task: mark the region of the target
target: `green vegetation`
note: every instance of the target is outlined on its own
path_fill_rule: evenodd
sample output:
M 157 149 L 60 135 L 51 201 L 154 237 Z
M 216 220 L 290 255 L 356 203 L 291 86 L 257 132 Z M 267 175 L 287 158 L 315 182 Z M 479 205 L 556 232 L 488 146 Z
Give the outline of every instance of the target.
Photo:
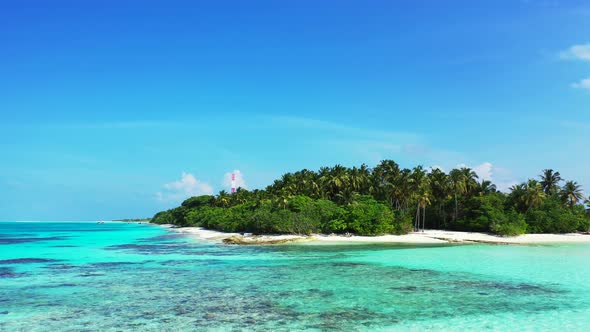
M 552 170 L 544 170 L 539 181 L 531 179 L 524 183 L 511 187 L 509 193 L 500 193 L 490 181 L 479 181 L 476 173 L 468 168 L 454 169 L 448 174 L 438 169 L 428 171 L 420 166 L 411 169 L 402 169 L 394 161 L 386 160 L 371 169 L 365 165 L 349 168 L 339 165 L 321 168 L 318 172 L 306 170 L 285 174 L 265 189 L 250 191 L 240 188 L 233 194 L 222 191 L 216 196 L 200 196 L 187 199 L 179 207 L 157 213 L 150 222 L 161 224 L 174 224 L 180 226 L 198 226 L 228 232 L 250 232 L 258 234 L 270 234 L 352 233 L 362 235 L 401 234 L 425 228 L 488 232 L 509 236 L 527 233 L 560 233 L 580 231 L 588 231 L 590 227 L 590 216 L 583 204 L 589 204 L 582 194 L 581 186 L 571 180 L 560 186 L 562 179 L 559 173 Z
M 151 219 L 149 218 L 134 218 L 130 219 L 118 219 L 112 221 L 129 222 L 150 222 Z

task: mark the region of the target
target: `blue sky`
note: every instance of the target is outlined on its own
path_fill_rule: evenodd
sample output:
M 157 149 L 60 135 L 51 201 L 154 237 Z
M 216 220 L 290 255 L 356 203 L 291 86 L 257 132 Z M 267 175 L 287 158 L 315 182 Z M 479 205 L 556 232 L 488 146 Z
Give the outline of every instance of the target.
M 438 165 L 447 170 L 460 164 L 476 168 L 482 177 L 490 178 L 502 188 L 537 175 L 544 168 L 552 168 L 590 189 L 590 4 L 584 1 L 80 1 L 1 1 L 0 5 L 0 220 L 80 220 L 152 216 L 158 210 L 175 206 L 185 196 L 225 189 L 224 176 L 237 169 L 247 188 L 262 188 L 284 172 L 340 163 L 349 166 L 365 163 L 372 165 L 385 158 L 393 159 L 405 167 Z

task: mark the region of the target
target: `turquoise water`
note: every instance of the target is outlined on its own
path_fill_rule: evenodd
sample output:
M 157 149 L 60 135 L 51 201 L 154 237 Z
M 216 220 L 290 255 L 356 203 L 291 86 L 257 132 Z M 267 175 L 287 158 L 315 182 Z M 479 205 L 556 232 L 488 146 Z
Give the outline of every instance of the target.
M 512 246 L 474 245 L 452 246 L 334 245 L 226 246 L 201 242 L 156 226 L 143 224 L 47 222 L 31 223 L 0 222 L 0 331 L 234 331 L 249 330 L 280 331 L 303 330 L 315 331 L 464 330 L 551 330 L 584 331 L 590 326 L 590 245 Z

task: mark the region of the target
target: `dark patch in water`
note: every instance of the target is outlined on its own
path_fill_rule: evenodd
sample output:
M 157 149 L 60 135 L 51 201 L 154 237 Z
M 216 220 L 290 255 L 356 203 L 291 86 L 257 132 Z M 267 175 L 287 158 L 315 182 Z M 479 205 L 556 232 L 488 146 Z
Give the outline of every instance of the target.
M 393 287 L 389 288 L 392 290 L 401 291 L 417 291 L 418 289 L 418 287 L 414 286 L 403 286 L 401 287 Z
M 203 246 L 184 243 L 171 242 L 167 243 L 163 242 L 158 244 L 125 244 L 109 246 L 104 249 L 109 250 L 130 250 L 137 253 L 149 255 L 154 254 L 162 255 L 167 254 L 197 255 L 198 256 L 204 255 L 219 256 L 233 256 L 234 253 L 225 251 L 211 250 L 203 250 Z
M 423 287 L 413 286 L 412 285 L 408 286 L 392 287 L 388 290 L 403 292 L 432 292 L 436 291 L 433 288 L 429 287 Z
M 53 307 L 60 306 L 60 304 L 58 303 L 38 303 L 40 304 L 36 304 L 35 307 Z
M 219 260 L 214 260 L 209 259 L 205 260 L 168 260 L 159 262 L 159 264 L 166 266 L 175 266 L 198 265 L 203 266 L 203 265 L 207 266 L 214 265 L 221 265 L 226 264 L 226 262 Z
M 53 237 L 37 237 L 9 238 L 0 238 L 0 245 L 7 245 L 11 244 L 28 243 L 35 242 L 48 241 L 52 241 L 63 240 L 69 237 L 61 236 L 55 236 Z
M 79 232 L 108 232 L 117 231 L 121 231 L 121 229 L 115 228 L 101 228 L 99 229 L 77 229 L 74 231 Z
M 185 255 L 201 255 L 220 256 L 235 256 L 235 254 L 228 252 L 208 251 L 193 251 L 187 250 L 182 252 Z
M 57 260 L 51 259 L 35 258 L 21 258 L 17 259 L 14 259 L 0 260 L 0 264 L 19 264 L 38 263 L 56 262 L 60 260 Z
M 63 284 L 59 284 L 52 286 L 55 287 L 76 287 L 77 285 L 78 284 L 68 283 L 61 283 Z
M 3 278 L 16 278 L 21 277 L 26 275 L 26 273 L 20 273 L 14 272 L 14 270 L 10 268 L 6 267 L 0 267 L 0 279 Z
M 161 242 L 179 239 L 181 238 L 185 238 L 186 236 L 185 234 L 175 233 L 171 234 L 168 234 L 156 236 L 148 238 L 140 239 L 139 242 Z
M 510 292 L 517 292 L 540 293 L 565 293 L 565 291 L 550 288 L 543 286 L 531 284 L 523 283 L 516 284 L 502 283 L 493 283 L 494 287 Z
M 70 287 L 74 287 L 78 286 L 77 284 L 69 283 L 60 283 L 62 284 L 49 285 L 44 288 L 53 288 Z
M 348 322 L 355 322 L 355 324 L 361 324 L 366 327 L 370 327 L 378 322 L 388 322 L 388 324 L 394 324 L 400 321 L 389 315 L 380 313 L 361 307 L 357 307 L 350 310 L 342 311 L 331 311 L 314 314 L 316 319 L 308 320 L 309 321 L 316 321 L 316 323 L 309 324 L 308 327 L 323 330 L 323 331 L 330 330 L 342 330 L 343 326 Z
M 79 285 L 72 283 L 60 283 L 58 284 L 52 284 L 40 285 L 29 287 L 32 289 L 51 289 L 56 288 L 71 287 L 75 287 Z
M 83 274 L 78 275 L 81 277 L 90 277 L 103 276 L 106 274 L 98 273 L 85 273 Z
M 58 270 L 66 270 L 71 269 L 76 267 L 75 265 L 63 264 L 51 264 L 46 266 L 43 268 Z
M 512 294 L 516 293 L 521 294 L 558 294 L 567 293 L 567 291 L 534 284 L 524 283 L 497 282 L 493 281 L 463 281 L 459 280 L 454 282 L 453 281 L 454 286 L 462 288 L 466 287 L 470 288 L 481 289 L 493 289 Z
M 95 267 L 114 267 L 118 266 L 129 265 L 139 264 L 141 263 L 133 262 L 98 262 L 100 263 L 95 263 L 89 264 L 90 266 Z
M 336 262 L 331 264 L 334 266 L 343 267 L 352 267 L 364 266 L 368 265 L 363 263 L 345 262 Z
M 16 234 L 12 233 L 14 234 L 0 234 L 0 238 L 10 238 L 15 236 L 16 235 L 23 237 L 32 237 L 36 235 L 32 233 L 22 233 Z
M 77 247 L 79 246 L 71 245 L 56 245 L 51 247 L 58 248 L 72 248 Z
M 167 244 L 123 244 L 117 245 L 110 246 L 105 249 L 110 250 L 132 250 L 141 253 L 156 253 L 160 254 L 171 253 L 178 253 L 179 249 L 183 249 L 182 246 L 173 245 Z

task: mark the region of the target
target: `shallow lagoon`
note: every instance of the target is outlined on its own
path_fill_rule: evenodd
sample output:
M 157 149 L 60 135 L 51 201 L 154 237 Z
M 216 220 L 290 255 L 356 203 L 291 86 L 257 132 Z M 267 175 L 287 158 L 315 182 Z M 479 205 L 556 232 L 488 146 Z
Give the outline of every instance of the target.
M 0 222 L 0 331 L 109 331 L 132 330 L 152 331 L 205 330 L 303 330 L 318 331 L 341 330 L 506 330 L 586 330 L 590 323 L 590 245 L 513 246 L 491 245 L 400 246 L 390 245 L 345 245 L 226 246 L 201 242 L 157 226 L 143 224 L 50 222 L 30 223 Z

